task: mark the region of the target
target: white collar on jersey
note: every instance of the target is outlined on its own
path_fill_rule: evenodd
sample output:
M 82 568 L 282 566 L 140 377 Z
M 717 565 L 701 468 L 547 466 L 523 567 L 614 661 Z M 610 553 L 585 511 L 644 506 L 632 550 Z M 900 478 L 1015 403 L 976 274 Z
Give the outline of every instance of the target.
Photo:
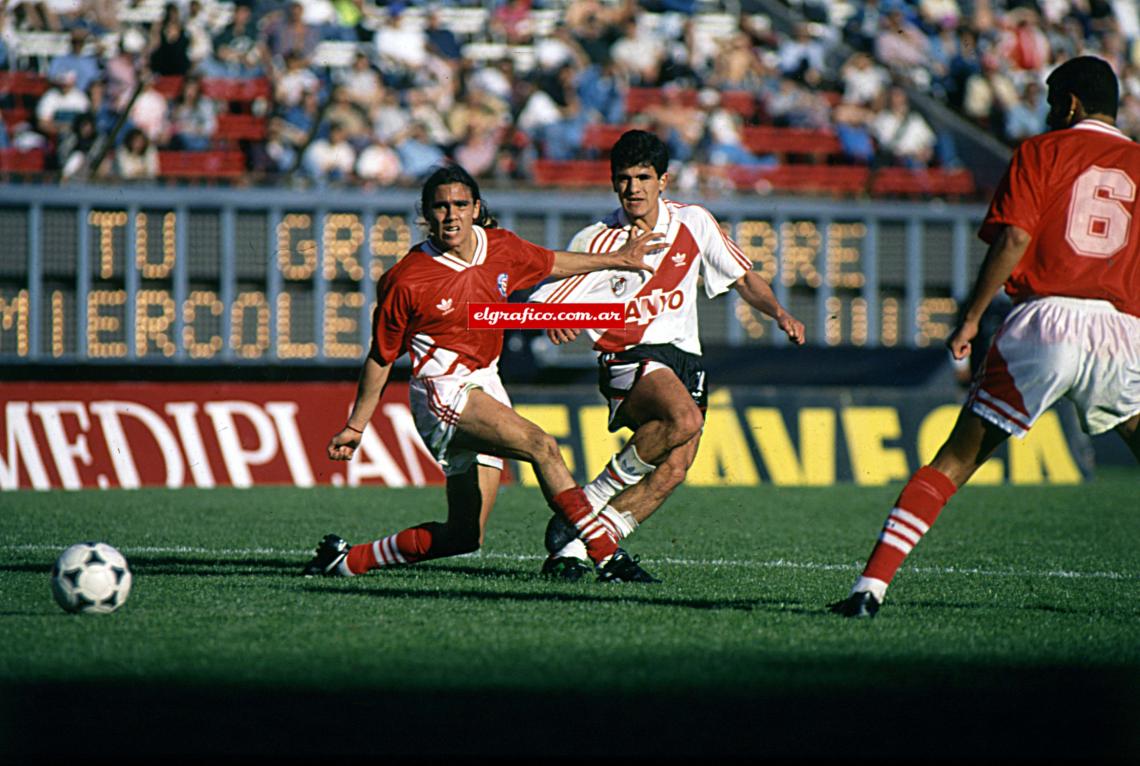
M 474 224 L 472 228 L 476 241 L 474 255 L 471 262 L 469 263 L 449 253 L 441 251 L 430 239 L 425 240 L 422 250 L 441 264 L 456 271 L 462 271 L 468 268 L 481 265 L 487 258 L 487 236 L 485 230 L 480 226 Z
M 655 232 L 667 234 L 672 220 L 672 214 L 669 208 L 663 199 L 659 197 L 658 202 L 658 209 L 657 222 L 654 228 Z M 623 209 L 619 207 L 617 211 L 618 214 L 617 219 L 622 227 L 630 226 L 631 222 Z
M 1086 118 L 1071 126 L 1070 129 L 1079 130 L 1088 130 L 1105 133 L 1111 135 L 1130 140 L 1118 127 L 1094 119 Z

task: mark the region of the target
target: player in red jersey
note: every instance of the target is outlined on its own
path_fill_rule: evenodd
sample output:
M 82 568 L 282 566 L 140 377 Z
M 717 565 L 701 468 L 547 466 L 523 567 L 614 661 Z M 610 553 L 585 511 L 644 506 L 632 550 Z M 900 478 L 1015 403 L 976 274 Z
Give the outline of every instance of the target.
M 990 245 L 961 322 L 947 343 L 955 358 L 965 358 L 984 311 L 1003 283 L 1016 305 L 998 330 L 952 433 L 931 462 L 913 475 L 896 501 L 867 564 L 848 597 L 830 608 L 847 617 L 874 617 L 897 569 L 935 520 L 948 500 L 1010 435 L 1023 436 L 1040 415 L 1063 396 L 1074 402 L 1084 431 L 1095 435 L 1115 428 L 1140 462 L 1140 218 L 1140 148 L 1115 127 L 1119 85 L 1111 67 L 1101 59 L 1082 55 L 1061 65 L 1048 77 L 1049 132 L 1020 144 L 992 201 L 979 235 Z
M 548 276 L 564 277 L 602 268 L 653 270 L 643 258 L 658 247 L 656 237 L 648 232 L 603 257 L 546 250 L 495 226 L 474 181 L 461 167 L 449 165 L 434 172 L 422 189 L 421 206 L 430 237 L 415 247 L 379 280 L 371 349 L 360 374 L 355 401 L 345 426 L 329 440 L 328 455 L 332 460 L 350 460 L 378 404 L 393 363 L 406 351 L 411 359 L 410 404 L 419 434 L 445 471 L 448 509 L 447 522 L 429 522 L 365 544 L 352 546 L 334 534 L 325 537 L 304 569 L 304 575 L 355 575 L 383 565 L 411 563 L 474 551 L 481 546 L 486 522 L 496 499 L 504 457 L 531 462 L 551 507 L 580 533 L 598 570 L 620 580 L 638 575 L 637 564 L 617 548 L 613 519 L 594 511 L 564 464 L 555 440 L 513 410 L 498 375 L 497 364 L 503 341 L 503 330 L 468 331 L 466 303 L 504 301 L 511 292 L 530 287 Z
M 703 425 L 708 386 L 702 361 L 697 316 L 697 297 L 699 284 L 710 298 L 734 288 L 745 302 L 772 318 L 793 343 L 804 344 L 804 325 L 787 312 L 744 253 L 723 232 L 712 214 L 702 206 L 681 204 L 662 198 L 668 184 L 668 150 L 656 135 L 635 129 L 622 134 L 610 152 L 613 187 L 621 207 L 579 232 L 570 243 L 573 249 L 602 253 L 642 229 L 662 234 L 666 247 L 649 259 L 657 267 L 652 275 L 599 271 L 543 285 L 530 299 L 547 303 L 576 302 L 625 302 L 626 320 L 624 328 L 588 332 L 599 355 L 599 385 L 609 404 L 611 432 L 628 425 L 634 432 L 630 440 L 584 489 L 594 509 L 615 510 L 619 535 L 624 538 L 660 507 L 682 480 L 695 457 Z M 541 570 L 551 577 L 575 580 L 588 571 L 586 552 L 572 530 L 555 516 L 548 525 L 545 542 L 549 555 Z M 575 330 L 552 330 L 547 333 L 555 344 L 571 341 L 580 333 Z

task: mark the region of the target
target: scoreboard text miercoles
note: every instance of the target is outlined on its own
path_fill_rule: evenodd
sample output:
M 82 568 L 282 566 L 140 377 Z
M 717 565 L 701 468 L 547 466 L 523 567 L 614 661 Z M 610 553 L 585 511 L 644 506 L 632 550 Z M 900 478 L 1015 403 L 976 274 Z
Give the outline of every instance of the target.
M 37 274 L 30 274 L 24 254 L 7 250 L 0 273 L 0 356 L 90 359 L 289 360 L 354 360 L 365 354 L 375 281 L 421 236 L 404 214 L 328 211 L 239 212 L 228 232 L 223 232 L 220 211 L 134 208 L 90 208 L 81 224 L 57 227 L 46 211 Z M 797 217 L 784 220 L 760 216 L 738 218 L 724 227 L 807 326 L 812 340 L 830 345 L 899 345 L 910 332 L 914 346 L 943 340 L 950 331 L 958 307 L 945 272 L 924 265 L 918 296 L 905 303 L 914 276 L 884 235 L 868 248 L 868 221 Z M 725 323 L 736 323 L 742 342 L 772 342 L 770 322 L 739 300 L 725 304 Z M 32 348 L 31 322 L 38 322 L 39 349 Z M 705 327 L 705 336 L 717 341 L 717 327 Z M 912 305 L 914 317 L 904 317 L 904 305 Z M 234 240 L 226 247 L 219 241 L 226 234 Z M 520 234 L 541 241 L 534 231 Z M 86 226 L 82 239 L 75 228 Z

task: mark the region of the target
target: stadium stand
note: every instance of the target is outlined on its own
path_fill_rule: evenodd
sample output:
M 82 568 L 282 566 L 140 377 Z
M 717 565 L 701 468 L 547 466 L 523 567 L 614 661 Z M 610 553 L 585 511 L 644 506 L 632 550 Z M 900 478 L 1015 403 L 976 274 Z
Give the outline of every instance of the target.
M 1117 65 L 1124 88 L 1121 128 L 1140 133 L 1140 56 L 1134 55 L 1140 33 L 1136 10 L 1111 14 L 1062 0 L 1038 10 L 1016 0 L 998 0 L 984 8 L 947 3 L 823 3 L 818 0 L 754 0 L 743 5 L 701 0 L 680 11 L 653 2 L 566 0 L 506 7 L 464 0 L 436 8 L 363 1 L 359 17 L 343 18 L 324 0 L 285 4 L 260 0 L 207 0 L 169 5 L 161 0 L 78 5 L 59 16 L 32 14 L 20 3 L 5 14 L 0 61 L 0 147 L 9 147 L 5 177 L 57 172 L 67 161 L 69 109 L 55 115 L 50 131 L 36 111 L 68 71 L 82 74 L 96 61 L 99 80 L 84 93 L 99 130 L 116 146 L 136 126 L 164 153 L 159 173 L 179 179 L 239 180 L 236 157 L 250 176 L 269 183 L 286 174 L 291 182 L 354 183 L 357 173 L 313 176 L 312 146 L 327 139 L 334 121 L 344 128 L 353 157 L 369 156 L 369 176 L 412 185 L 432 161 L 455 159 L 489 182 L 584 186 L 606 181 L 598 169 L 614 140 L 629 126 L 653 130 L 668 140 L 679 170 L 699 185 L 796 193 L 969 199 L 985 192 L 944 128 L 931 123 L 894 90 L 931 95 L 958 111 L 967 130 L 991 132 L 1012 144 L 1031 133 L 1042 115 L 1041 83 L 1050 66 L 1075 51 L 1099 53 Z M 177 160 L 169 152 L 185 151 L 170 123 L 187 75 L 200 78 L 202 95 L 217 113 L 208 158 Z M 164 116 L 150 99 L 120 120 L 144 82 L 151 80 L 169 108 Z M 740 139 L 726 148 L 714 133 L 732 128 Z M 112 165 L 88 169 L 94 179 L 115 177 Z M 393 166 L 376 176 L 377 156 Z M 349 96 L 334 104 L 333 93 L 343 88 Z M 189 174 L 195 163 L 209 172 Z

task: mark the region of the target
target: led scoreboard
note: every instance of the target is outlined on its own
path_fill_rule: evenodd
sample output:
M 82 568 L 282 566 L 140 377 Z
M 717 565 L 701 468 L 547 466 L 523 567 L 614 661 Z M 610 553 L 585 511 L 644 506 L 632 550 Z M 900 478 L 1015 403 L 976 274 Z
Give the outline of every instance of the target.
M 366 351 L 376 279 L 422 237 L 414 210 L 416 191 L 305 193 L 261 190 L 2 186 L 0 198 L 0 360 L 50 362 L 357 363 Z M 808 327 L 810 342 L 823 345 L 922 346 L 945 339 L 985 250 L 973 235 L 984 211 L 976 206 L 883 205 L 736 197 L 704 201 L 776 290 L 780 298 Z M 562 248 L 577 229 L 613 207 L 612 195 L 523 194 L 489 189 L 485 195 L 499 222 L 529 240 Z M 732 293 L 728 300 L 700 300 L 703 341 L 744 345 L 783 343 L 782 334 Z

